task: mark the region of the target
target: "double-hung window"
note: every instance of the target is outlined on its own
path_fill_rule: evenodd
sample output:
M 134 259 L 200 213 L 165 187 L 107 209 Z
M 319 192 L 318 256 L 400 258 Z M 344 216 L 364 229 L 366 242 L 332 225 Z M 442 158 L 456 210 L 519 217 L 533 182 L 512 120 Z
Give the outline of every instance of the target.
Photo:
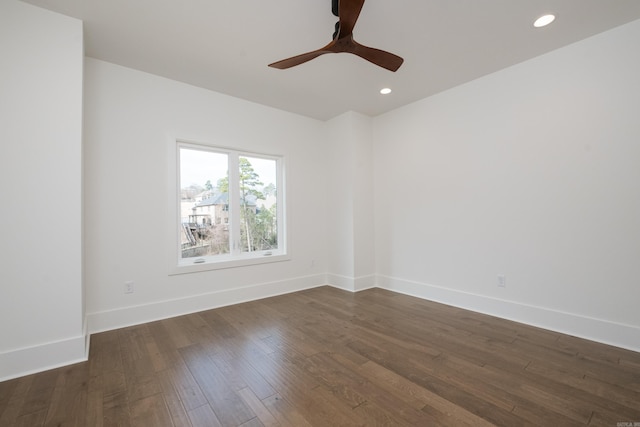
M 174 151 L 176 170 L 175 176 L 174 211 L 172 242 L 173 273 L 188 272 L 286 260 L 284 185 L 284 162 L 281 156 L 252 153 L 195 143 L 178 141 Z

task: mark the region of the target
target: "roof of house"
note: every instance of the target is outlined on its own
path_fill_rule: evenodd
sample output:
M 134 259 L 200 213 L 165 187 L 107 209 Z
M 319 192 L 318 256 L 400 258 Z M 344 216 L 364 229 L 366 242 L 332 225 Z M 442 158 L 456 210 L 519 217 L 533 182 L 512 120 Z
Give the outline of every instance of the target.
M 205 199 L 200 202 L 195 204 L 195 207 L 211 206 L 218 205 L 224 205 L 228 204 L 228 193 L 218 193 L 220 194 L 215 194 Z M 247 206 L 257 206 L 257 197 L 253 195 L 246 196 Z

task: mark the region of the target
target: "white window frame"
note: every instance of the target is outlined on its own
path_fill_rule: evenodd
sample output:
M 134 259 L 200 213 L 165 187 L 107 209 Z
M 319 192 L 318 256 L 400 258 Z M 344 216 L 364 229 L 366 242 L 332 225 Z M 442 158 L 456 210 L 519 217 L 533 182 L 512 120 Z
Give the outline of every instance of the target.
M 169 145 L 169 180 L 168 184 L 169 224 L 168 244 L 169 248 L 169 274 L 171 275 L 238 267 L 286 261 L 290 260 L 287 235 L 286 201 L 285 160 L 283 155 L 266 154 L 206 143 L 174 138 L 170 138 Z M 226 254 L 183 259 L 181 255 L 180 234 L 179 224 L 181 220 L 180 205 L 181 196 L 180 181 L 180 148 L 189 148 L 226 154 L 229 159 L 229 223 L 231 228 L 230 239 L 230 253 Z M 239 158 L 244 156 L 255 158 L 262 158 L 276 161 L 277 202 L 278 245 L 277 249 L 260 251 L 244 252 L 240 251 L 240 228 L 233 225 L 239 218 L 239 201 L 235 207 L 230 194 L 239 194 Z

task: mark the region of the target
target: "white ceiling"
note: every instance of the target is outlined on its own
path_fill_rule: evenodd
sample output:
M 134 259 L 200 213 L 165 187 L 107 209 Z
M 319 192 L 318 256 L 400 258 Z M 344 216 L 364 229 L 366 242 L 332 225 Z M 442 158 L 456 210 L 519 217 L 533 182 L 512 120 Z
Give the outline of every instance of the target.
M 640 18 L 640 0 L 367 0 L 354 30 L 355 40 L 362 44 L 389 51 L 403 57 L 406 61 L 395 74 L 350 54 L 325 55 L 294 68 L 279 70 L 267 67 L 269 63 L 322 47 L 330 41 L 336 19 L 331 13 L 331 0 L 22 0 L 29 3 L 81 19 L 84 23 L 86 55 L 299 114 L 325 120 L 350 110 L 374 116 L 606 30 Z M 550 12 L 557 15 L 556 21 L 544 30 L 532 27 L 533 19 Z M 392 87 L 393 93 L 384 97 L 377 92 L 384 87 Z

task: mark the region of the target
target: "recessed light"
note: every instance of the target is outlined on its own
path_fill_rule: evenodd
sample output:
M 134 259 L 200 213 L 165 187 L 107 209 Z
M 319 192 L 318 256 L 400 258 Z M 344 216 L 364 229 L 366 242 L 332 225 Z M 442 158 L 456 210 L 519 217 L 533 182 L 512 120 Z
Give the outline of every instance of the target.
M 393 91 L 389 88 L 384 88 L 380 90 L 380 93 L 384 95 L 390 94 Z
M 534 23 L 534 27 L 538 28 L 546 26 L 553 22 L 555 19 L 555 15 L 549 14 L 539 17 Z

